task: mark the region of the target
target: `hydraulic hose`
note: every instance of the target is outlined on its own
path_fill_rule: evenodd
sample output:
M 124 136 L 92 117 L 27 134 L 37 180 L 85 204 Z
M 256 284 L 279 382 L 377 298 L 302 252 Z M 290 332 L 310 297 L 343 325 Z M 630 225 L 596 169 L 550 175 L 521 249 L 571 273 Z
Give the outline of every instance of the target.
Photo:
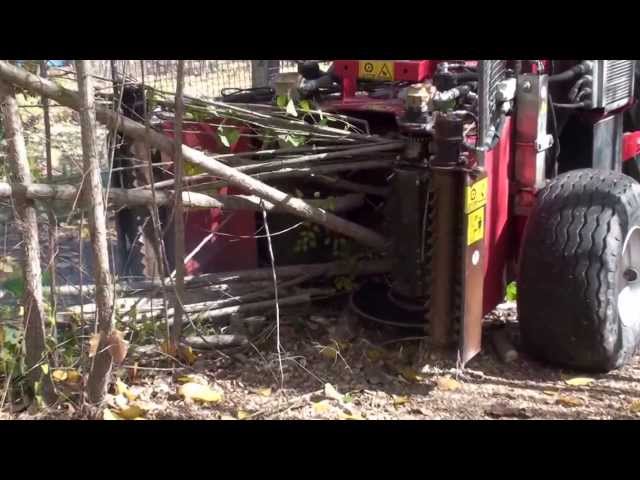
M 575 101 L 579 102 L 583 100 L 584 98 L 592 93 L 592 89 L 591 88 L 587 88 L 579 92 L 575 99 Z
M 558 74 L 550 75 L 548 79 L 549 83 L 564 82 L 572 79 L 579 75 L 590 74 L 592 69 L 592 65 L 591 62 L 585 61 L 563 72 Z
M 254 88 L 241 89 L 237 88 L 226 88 L 221 91 L 222 100 L 229 103 L 257 103 L 268 102 L 272 100 L 276 90 L 270 87 L 256 87 Z
M 591 104 L 591 102 L 587 101 L 582 101 L 584 102 L 576 103 L 565 104 L 559 103 L 554 103 L 553 105 L 555 108 L 566 109 L 590 108 Z
M 552 164 L 553 172 L 548 172 L 555 176 L 557 174 L 558 162 L 559 157 L 561 150 L 559 139 L 559 135 L 558 122 L 554 104 L 552 98 L 551 94 L 548 95 L 548 101 L 550 108 L 552 126 L 553 144 L 553 166 Z
M 445 104 L 451 101 L 455 100 L 459 98 L 463 98 L 467 95 L 472 91 L 471 85 L 461 85 L 442 92 L 437 92 L 433 98 L 434 104 Z
M 332 74 L 328 73 L 316 79 L 312 80 L 306 80 L 300 88 L 301 93 L 306 96 L 314 93 L 321 89 L 329 89 L 333 86 L 335 82 Z
M 586 75 L 579 79 L 571 89 L 569 93 L 568 98 L 573 102 L 575 102 L 579 92 L 582 85 L 586 83 L 590 86 L 592 85 L 592 76 Z
M 506 119 L 506 113 L 501 112 L 499 119 L 496 125 L 495 133 L 493 138 L 487 146 L 489 150 L 493 149 L 497 145 L 500 140 Z

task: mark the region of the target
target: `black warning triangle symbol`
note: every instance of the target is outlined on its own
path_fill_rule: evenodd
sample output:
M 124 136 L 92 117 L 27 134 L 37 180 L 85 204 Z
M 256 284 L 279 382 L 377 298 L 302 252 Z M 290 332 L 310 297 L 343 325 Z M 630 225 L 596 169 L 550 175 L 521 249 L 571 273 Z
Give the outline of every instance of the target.
M 391 79 L 391 74 L 388 68 L 387 64 L 383 64 L 380 70 L 379 75 L 380 77 L 387 78 Z

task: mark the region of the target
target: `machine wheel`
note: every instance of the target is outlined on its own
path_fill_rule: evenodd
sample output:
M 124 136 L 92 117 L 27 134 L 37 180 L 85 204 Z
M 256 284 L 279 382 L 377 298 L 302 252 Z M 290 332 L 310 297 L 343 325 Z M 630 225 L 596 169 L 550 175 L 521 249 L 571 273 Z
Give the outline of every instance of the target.
M 562 174 L 554 179 L 540 192 L 537 204 L 529 219 L 522 248 L 519 285 L 518 312 L 523 347 L 534 357 L 553 364 L 590 371 L 607 371 L 624 365 L 634 353 L 640 341 L 640 185 L 630 177 L 616 172 L 582 169 Z

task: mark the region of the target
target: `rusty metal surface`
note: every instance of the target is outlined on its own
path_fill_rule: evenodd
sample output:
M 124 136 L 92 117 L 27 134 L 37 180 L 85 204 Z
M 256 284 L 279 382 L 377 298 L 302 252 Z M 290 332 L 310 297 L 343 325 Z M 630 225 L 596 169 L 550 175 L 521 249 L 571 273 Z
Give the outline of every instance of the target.
M 458 276 L 456 270 L 460 270 L 459 253 L 458 244 L 462 210 L 462 177 L 460 172 L 456 170 L 434 170 L 432 174 L 432 184 L 434 199 L 433 244 L 433 253 L 431 295 L 430 309 L 427 313 L 432 341 L 434 348 L 439 349 L 450 347 L 453 342 L 453 325 L 456 314 L 455 304 L 456 280 Z
M 486 232 L 486 204 L 471 211 L 465 207 L 465 218 L 463 222 L 462 248 L 463 252 L 462 256 L 463 260 L 462 290 L 464 298 L 463 303 L 461 336 L 459 340 L 460 360 L 463 366 L 481 351 L 483 311 L 483 294 L 485 247 L 484 236 Z M 477 175 L 464 173 L 465 187 L 469 187 L 476 184 L 487 177 L 485 171 Z M 480 218 L 482 223 L 480 227 L 482 232 L 482 238 L 470 242 L 469 228 L 477 229 Z M 465 188 L 465 195 L 469 190 Z M 477 238 L 477 235 L 470 238 Z

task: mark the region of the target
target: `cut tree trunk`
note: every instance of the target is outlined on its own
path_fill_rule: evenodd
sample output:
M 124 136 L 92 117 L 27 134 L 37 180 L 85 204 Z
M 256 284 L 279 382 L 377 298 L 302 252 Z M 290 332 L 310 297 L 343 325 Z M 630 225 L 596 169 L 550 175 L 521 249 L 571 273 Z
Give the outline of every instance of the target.
M 182 154 L 184 159 L 194 165 L 200 167 L 206 171 L 225 180 L 234 186 L 248 191 L 268 201 L 294 215 L 315 223 L 319 223 L 331 230 L 353 239 L 366 246 L 381 250 L 386 249 L 387 241 L 383 236 L 372 230 L 339 217 L 319 208 L 314 207 L 303 201 L 253 178 L 208 156 L 204 153 L 183 145 Z M 4 61 L 0 61 L 0 79 L 15 84 L 32 92 L 47 96 L 62 105 L 78 110 L 81 104 L 79 96 L 74 92 L 63 88 Z M 112 130 L 118 130 L 132 139 L 140 141 L 145 141 L 145 126 L 116 113 L 100 105 L 96 110 L 96 118 Z M 174 144 L 168 137 L 157 132 L 150 132 L 149 139 L 152 146 L 173 157 Z
M 196 192 L 182 192 L 182 202 L 184 207 L 192 209 L 205 209 L 218 208 L 230 210 L 242 210 L 261 211 L 260 199 L 256 196 L 236 195 L 208 195 Z M 61 185 L 31 184 L 19 190 L 30 200 L 56 201 L 75 202 L 80 199 L 79 204 L 83 205 L 83 199 L 79 198 L 80 187 L 72 185 Z M 153 205 L 153 196 L 151 191 L 119 188 L 110 188 L 108 202 L 117 207 L 149 206 Z M 323 200 L 313 199 L 305 200 L 311 205 L 337 212 L 348 211 L 363 205 L 364 197 L 358 194 L 350 194 Z M 175 194 L 168 191 L 156 191 L 156 201 L 159 206 L 169 206 L 175 203 Z M 9 183 L 0 182 L 0 198 L 7 198 L 12 196 L 14 190 Z M 278 208 L 269 202 L 263 202 L 266 211 L 286 212 L 282 207 Z
M 103 196 L 99 160 L 97 155 L 95 129 L 95 102 L 90 62 L 85 60 L 77 60 L 76 65 L 80 95 L 80 119 L 85 181 L 82 194 L 89 211 L 88 219 L 92 246 L 95 273 L 97 314 L 97 331 L 101 336 L 88 380 L 88 401 L 95 404 L 102 402 L 106 393 L 107 383 L 113 361 L 111 349 L 108 342 L 112 335 L 113 323 L 113 294 L 112 281 L 109 265 L 106 219 L 107 215 Z
M 280 280 L 304 276 L 310 279 L 325 276 L 351 275 L 356 276 L 377 275 L 390 273 L 392 263 L 389 259 L 364 261 L 353 264 L 346 262 L 336 262 L 296 265 L 279 267 L 275 270 Z M 272 274 L 271 268 L 263 268 L 259 269 L 234 271 L 185 277 L 185 286 L 189 288 L 198 288 L 219 285 L 260 282 L 268 282 L 263 286 L 267 288 L 272 285 L 270 281 Z M 161 287 L 160 281 L 147 280 L 116 285 L 117 291 L 123 294 L 133 293 L 138 294 Z M 80 285 L 65 285 L 56 287 L 59 295 L 79 295 Z M 83 285 L 84 294 L 89 295 L 95 293 L 95 285 Z
M 185 337 L 185 342 L 186 344 L 198 349 L 212 349 L 228 347 L 243 346 L 248 344 L 248 338 L 243 335 L 220 334 L 222 335 L 196 336 Z
M 23 131 L 13 87 L 0 80 L 0 106 L 8 153 L 7 161 L 14 194 L 14 206 L 16 221 L 22 234 L 24 255 L 23 264 L 24 295 L 22 300 L 24 308 L 24 334 L 25 340 L 27 379 L 29 394 L 33 397 L 39 393 L 36 388 L 37 383 L 42 385 L 42 396 L 47 404 L 53 403 L 56 397 L 55 390 L 50 375 L 51 358 L 47 352 L 45 323 L 46 315 L 43 300 L 41 263 L 36 211 L 33 202 L 24 195 L 25 190 L 32 180 Z

